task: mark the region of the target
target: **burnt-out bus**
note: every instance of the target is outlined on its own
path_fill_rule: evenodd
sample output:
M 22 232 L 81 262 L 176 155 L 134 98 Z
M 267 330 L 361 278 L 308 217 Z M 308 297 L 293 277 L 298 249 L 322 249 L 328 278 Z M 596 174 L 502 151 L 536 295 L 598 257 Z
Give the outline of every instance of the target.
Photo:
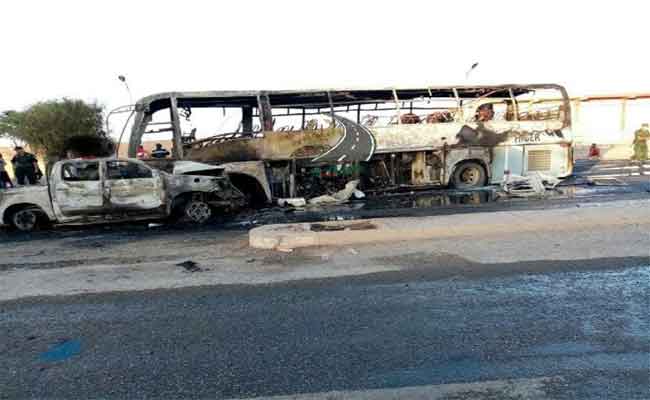
M 339 189 L 349 180 L 358 179 L 362 190 L 369 193 L 395 190 L 449 186 L 462 189 L 475 188 L 501 181 L 505 173 L 521 175 L 537 171 L 556 177 L 571 175 L 573 166 L 570 103 L 566 90 L 557 84 L 517 85 L 413 88 L 409 89 L 341 89 L 321 90 L 168 92 L 145 97 L 137 102 L 129 145 L 129 156 L 135 157 L 142 141 L 167 135 L 172 144 L 172 158 L 220 165 L 228 172 L 234 184 L 247 194 L 253 202 L 269 202 L 276 198 L 311 197 Z

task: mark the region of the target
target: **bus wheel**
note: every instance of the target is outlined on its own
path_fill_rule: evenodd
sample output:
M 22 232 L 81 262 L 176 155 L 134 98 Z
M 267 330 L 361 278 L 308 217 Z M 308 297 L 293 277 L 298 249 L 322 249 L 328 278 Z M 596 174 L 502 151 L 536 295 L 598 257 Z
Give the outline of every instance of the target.
M 485 186 L 487 179 L 487 174 L 484 167 L 480 164 L 476 162 L 464 162 L 455 168 L 452 178 L 452 185 L 458 189 L 467 189 Z

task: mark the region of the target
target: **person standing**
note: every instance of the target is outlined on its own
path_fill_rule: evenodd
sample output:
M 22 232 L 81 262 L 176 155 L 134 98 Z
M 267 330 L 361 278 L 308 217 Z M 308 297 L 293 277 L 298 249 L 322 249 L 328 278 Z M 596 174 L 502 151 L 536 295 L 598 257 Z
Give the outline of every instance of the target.
M 137 149 L 136 155 L 137 159 L 144 159 L 148 158 L 148 155 L 143 145 L 139 145 Z
M 2 154 L 0 152 L 0 189 L 10 188 L 9 187 L 13 188 L 14 186 L 6 170 L 6 162 L 3 158 Z
M 151 156 L 154 158 L 164 158 L 170 155 L 169 151 L 162 147 L 162 144 L 158 143 L 155 145 L 155 149 L 151 152 Z
M 589 149 L 588 158 L 592 160 L 596 160 L 600 159 L 600 150 L 597 145 L 596 143 L 592 143 L 591 147 Z
M 17 184 L 21 185 L 30 184 L 36 184 L 37 180 L 36 175 L 39 170 L 36 157 L 32 154 L 24 151 L 23 147 L 18 146 L 14 149 L 16 153 L 11 161 L 13 166 Z
M 648 158 L 648 148 L 647 143 L 650 138 L 650 129 L 648 123 L 643 123 L 640 128 L 635 133 L 633 144 L 634 149 L 634 153 L 633 160 L 640 161 L 646 161 Z

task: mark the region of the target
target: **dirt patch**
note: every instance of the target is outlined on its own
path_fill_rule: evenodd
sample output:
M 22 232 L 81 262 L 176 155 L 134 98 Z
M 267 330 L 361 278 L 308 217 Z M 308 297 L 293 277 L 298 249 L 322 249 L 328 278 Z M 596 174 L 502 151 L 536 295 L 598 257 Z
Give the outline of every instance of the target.
M 123 264 L 121 265 L 136 264 L 146 262 L 156 262 L 169 261 L 170 257 L 169 255 L 163 255 L 159 256 L 147 256 L 125 257 L 107 257 L 91 258 L 64 260 L 41 262 L 11 263 L 5 263 L 0 266 L 0 271 L 5 271 L 19 269 L 31 269 L 35 270 L 50 269 L 69 267 L 79 267 L 87 265 L 108 264 Z
M 414 252 L 395 256 L 374 257 L 372 260 L 379 264 L 386 265 L 392 265 L 404 268 L 452 268 L 459 271 L 468 270 L 481 264 L 475 263 L 464 258 L 453 254 L 441 253 Z
M 301 251 L 297 251 L 292 253 L 285 253 L 273 252 L 266 255 L 260 259 L 262 265 L 266 266 L 279 265 L 292 268 L 305 266 L 308 265 L 321 265 L 327 263 L 327 259 L 320 256 L 311 255 L 305 254 Z

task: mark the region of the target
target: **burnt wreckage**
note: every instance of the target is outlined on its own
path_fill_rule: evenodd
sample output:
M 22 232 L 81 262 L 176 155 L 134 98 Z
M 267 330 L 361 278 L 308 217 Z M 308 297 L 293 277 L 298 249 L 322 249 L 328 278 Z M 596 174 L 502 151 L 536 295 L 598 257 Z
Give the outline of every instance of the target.
M 542 171 L 558 178 L 572 173 L 572 150 L 570 102 L 565 89 L 555 84 L 449 87 L 405 89 L 345 90 L 172 92 L 145 97 L 135 105 L 128 155 L 135 158 L 139 144 L 150 135 L 168 134 L 171 138 L 173 158 L 220 165 L 228 173 L 234 185 L 247 195 L 251 202 L 266 203 L 278 198 L 311 197 L 340 190 L 349 180 L 358 179 L 360 189 L 367 192 L 449 185 L 461 188 L 479 187 L 502 179 L 504 171 L 522 175 L 532 171 Z M 486 120 L 478 116 L 477 109 L 486 103 L 493 113 Z M 197 121 L 207 124 L 207 128 L 199 127 Z

